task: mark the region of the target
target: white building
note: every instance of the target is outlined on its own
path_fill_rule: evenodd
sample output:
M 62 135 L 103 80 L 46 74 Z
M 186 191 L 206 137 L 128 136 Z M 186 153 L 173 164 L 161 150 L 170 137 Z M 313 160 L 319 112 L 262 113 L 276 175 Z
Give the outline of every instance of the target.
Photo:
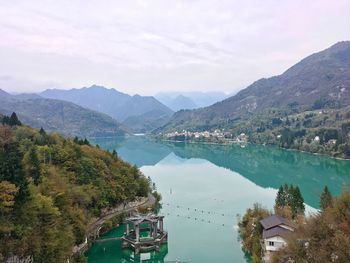
M 260 221 L 260 222 L 263 227 L 263 235 L 262 246 L 264 254 L 263 258 L 264 262 L 270 262 L 270 258 L 272 253 L 281 249 L 287 244 L 286 239 L 287 235 L 294 231 L 294 226 L 290 223 L 288 219 L 282 217 L 277 215 L 272 215 Z

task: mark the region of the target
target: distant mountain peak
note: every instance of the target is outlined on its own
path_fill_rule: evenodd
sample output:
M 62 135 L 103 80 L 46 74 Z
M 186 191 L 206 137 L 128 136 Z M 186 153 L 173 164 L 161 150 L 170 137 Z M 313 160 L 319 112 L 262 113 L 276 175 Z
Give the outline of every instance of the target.
M 349 48 L 350 46 L 350 41 L 348 40 L 344 41 L 342 41 L 338 42 L 330 47 L 330 49 L 338 49 Z
M 187 91 L 183 92 L 179 91 L 175 91 L 171 92 L 161 92 L 155 95 L 156 98 L 164 104 L 171 108 L 172 110 L 177 111 L 183 109 L 193 109 L 207 106 L 211 105 L 228 97 L 224 92 L 202 91 Z
M 5 91 L 1 89 L 0 90 L 0 96 L 4 96 L 2 97 L 7 96 L 12 96 L 10 94 Z
M 137 94 L 133 96 L 118 91 L 112 88 L 109 89 L 95 84 L 91 86 L 78 89 L 64 90 L 57 90 L 53 91 L 49 90 L 44 91 L 40 95 L 47 98 L 65 100 L 96 111 L 104 113 L 112 117 L 121 122 L 122 122 L 131 117 L 140 117 L 131 119 L 133 120 L 137 120 L 138 124 L 133 121 L 129 121 L 129 126 L 136 125 L 142 128 L 142 125 L 147 124 L 147 127 L 155 128 L 164 124 L 173 113 L 174 112 L 151 96 L 142 96 Z M 139 125 L 142 121 L 145 124 Z
M 89 87 L 85 87 L 82 89 L 90 89 L 105 90 L 110 90 L 113 88 L 110 89 L 100 85 L 93 84 L 93 85 Z M 78 88 L 77 90 L 79 90 Z

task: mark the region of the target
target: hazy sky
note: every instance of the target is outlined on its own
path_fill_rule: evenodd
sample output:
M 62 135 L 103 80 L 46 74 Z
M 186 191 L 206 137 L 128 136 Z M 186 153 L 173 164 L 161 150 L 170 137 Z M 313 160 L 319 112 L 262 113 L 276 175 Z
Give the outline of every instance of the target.
M 305 56 L 328 47 L 341 40 L 350 40 L 350 0 L 277 0 L 233 1 L 185 0 L 133 1 L 129 0 L 111 1 L 76 0 L 32 1 L 0 0 L 0 88 L 11 92 L 24 91 L 29 92 L 42 90 L 46 88 L 68 88 L 88 86 L 95 84 L 105 85 L 128 93 L 153 94 L 160 91 L 183 90 L 218 90 L 230 92 L 243 88 L 259 78 L 279 74 Z

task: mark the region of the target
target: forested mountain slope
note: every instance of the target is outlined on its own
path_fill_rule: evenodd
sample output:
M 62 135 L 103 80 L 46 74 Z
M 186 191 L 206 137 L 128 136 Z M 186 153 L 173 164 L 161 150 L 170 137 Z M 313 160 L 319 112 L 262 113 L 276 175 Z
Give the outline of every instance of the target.
M 20 125 L 20 122 L 15 121 L 16 117 L 12 115 L 9 124 L 1 125 L 2 121 L 0 118 L 0 262 L 14 255 L 23 258 L 32 257 L 35 262 L 49 263 L 64 262 L 79 262 L 71 258 L 73 245 L 84 242 L 89 221 L 94 217 L 100 216 L 103 210 L 114 207 L 122 203 L 132 201 L 141 196 L 146 196 L 151 191 L 150 182 L 137 168 L 121 160 L 115 152 L 110 153 L 90 145 L 88 141 L 67 139 L 57 134 L 47 134 L 43 129 L 39 130 Z
M 223 101 L 202 109 L 181 111 L 175 113 L 169 122 L 160 130 L 165 131 L 188 129 L 189 130 L 200 130 L 213 129 L 219 127 L 230 127 L 239 121 L 248 119 L 253 116 L 267 109 L 274 108 L 280 109 L 291 108 L 298 111 L 326 108 L 340 108 L 350 105 L 350 41 L 346 41 L 338 43 L 323 51 L 314 54 L 304 59 L 280 75 L 266 79 L 260 79 L 237 94 Z
M 69 102 L 58 100 L 48 99 L 32 96 L 13 96 L 3 91 L 0 95 L 0 112 L 8 115 L 13 112 L 17 113 L 19 117 L 24 123 L 37 128 L 43 127 L 46 131 L 57 131 L 69 136 L 78 136 L 82 137 L 97 136 L 109 136 L 124 135 L 127 131 L 125 127 L 109 116 L 98 112 L 87 109 Z

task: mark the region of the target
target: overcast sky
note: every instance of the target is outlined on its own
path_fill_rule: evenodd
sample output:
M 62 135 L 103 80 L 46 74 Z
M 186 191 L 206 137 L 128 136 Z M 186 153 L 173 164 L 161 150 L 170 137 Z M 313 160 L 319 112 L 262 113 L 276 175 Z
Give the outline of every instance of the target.
M 76 0 L 32 1 L 0 0 L 0 88 L 10 92 L 27 92 L 38 91 L 48 88 L 76 88 L 97 84 L 115 88 L 132 94 L 137 93 L 144 95 L 154 94 L 160 91 L 195 91 L 218 90 L 228 92 L 233 92 L 243 88 L 259 78 L 280 74 L 292 65 L 311 53 L 322 50 L 339 41 L 350 40 L 350 0 L 280 0 L 230 1 L 188 0 L 130 1 Z

